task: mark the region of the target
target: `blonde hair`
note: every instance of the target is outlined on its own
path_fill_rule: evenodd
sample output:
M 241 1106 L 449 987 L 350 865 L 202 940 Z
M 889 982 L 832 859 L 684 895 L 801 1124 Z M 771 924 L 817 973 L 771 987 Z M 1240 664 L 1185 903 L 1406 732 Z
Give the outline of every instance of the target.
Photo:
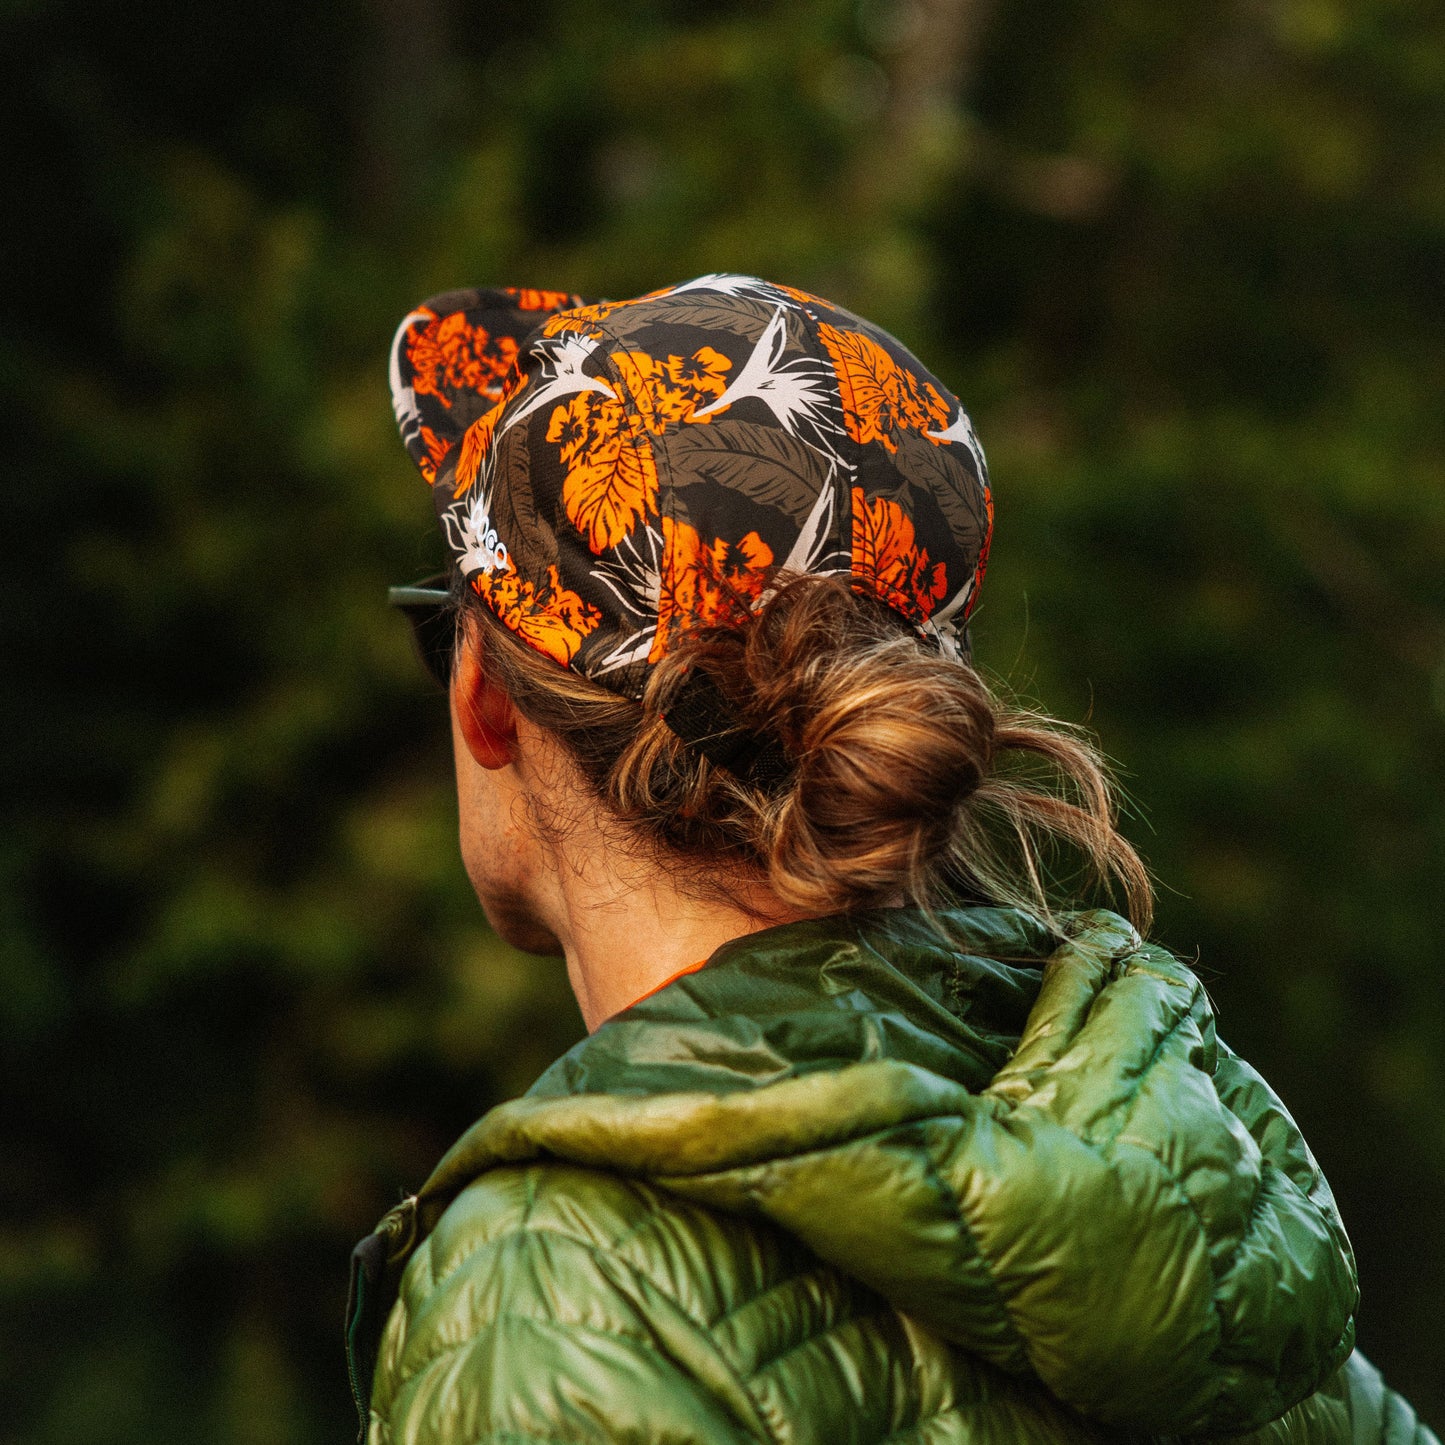
M 1116 827 L 1116 785 L 1100 753 L 1083 730 L 1001 699 L 968 663 L 943 657 L 911 632 L 894 612 L 851 591 L 845 578 L 800 577 L 781 583 L 762 607 L 724 627 L 702 628 L 685 635 L 654 668 L 641 703 L 613 693 L 526 648 L 479 603 L 470 610 L 484 628 L 484 664 L 524 716 L 556 737 L 594 794 L 639 846 L 653 851 L 662 865 L 760 876 L 786 905 L 820 915 L 908 901 L 932 911 L 962 900 L 1014 905 L 1052 923 L 1072 864 L 1098 883 L 1115 886 L 1132 921 L 1146 931 L 1153 912 L 1147 869 Z M 663 716 L 693 669 L 703 670 L 740 727 L 780 743 L 792 767 L 781 780 L 749 784 L 675 736 Z

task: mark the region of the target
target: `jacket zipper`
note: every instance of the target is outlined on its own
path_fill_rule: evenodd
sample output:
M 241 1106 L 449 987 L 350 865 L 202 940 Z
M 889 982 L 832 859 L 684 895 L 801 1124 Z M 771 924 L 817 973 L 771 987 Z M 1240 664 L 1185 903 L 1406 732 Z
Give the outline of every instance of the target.
M 381 1334 L 392 1302 L 388 1285 L 394 1285 L 417 1240 L 417 1197 L 412 1195 L 386 1214 L 374 1231 L 357 1244 L 351 1255 L 345 1344 L 349 1382 L 359 1421 L 358 1445 L 363 1445 L 369 1421 L 369 1398 L 374 1376 Z M 357 1358 L 364 1349 L 366 1356 L 365 1368 Z

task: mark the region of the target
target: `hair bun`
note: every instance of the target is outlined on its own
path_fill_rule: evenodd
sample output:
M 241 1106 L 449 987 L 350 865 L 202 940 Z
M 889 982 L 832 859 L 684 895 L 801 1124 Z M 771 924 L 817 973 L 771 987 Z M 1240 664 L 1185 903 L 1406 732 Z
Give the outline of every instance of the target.
M 779 900 L 818 915 L 910 901 L 927 906 L 945 905 L 960 894 L 1013 904 L 1046 919 L 1052 915 L 1050 865 L 1061 845 L 1073 850 L 1097 879 L 1119 883 L 1133 922 L 1146 930 L 1152 903 L 1147 871 L 1115 826 L 1114 784 L 1100 755 L 1082 731 L 999 699 L 970 664 L 937 654 L 885 606 L 851 592 L 846 579 L 810 576 L 783 581 L 759 610 L 725 626 L 698 630 L 681 639 L 655 667 L 641 708 L 524 649 L 482 609 L 480 620 L 497 637 L 494 659 L 518 709 L 560 738 L 597 796 L 668 867 L 691 857 L 707 865 L 691 874 L 726 894 L 728 870 L 763 873 Z M 770 751 L 782 764 L 761 771 L 753 765 Z

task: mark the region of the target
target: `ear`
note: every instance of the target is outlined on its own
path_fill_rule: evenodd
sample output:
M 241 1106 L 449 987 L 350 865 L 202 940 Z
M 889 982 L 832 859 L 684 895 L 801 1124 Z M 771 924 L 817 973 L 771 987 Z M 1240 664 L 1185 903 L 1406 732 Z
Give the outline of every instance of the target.
M 459 730 L 473 759 L 484 769 L 497 770 L 506 767 L 515 760 L 517 739 L 516 712 L 510 698 L 487 674 L 482 664 L 480 638 L 475 629 L 468 629 L 458 646 L 453 665 L 451 700 Z

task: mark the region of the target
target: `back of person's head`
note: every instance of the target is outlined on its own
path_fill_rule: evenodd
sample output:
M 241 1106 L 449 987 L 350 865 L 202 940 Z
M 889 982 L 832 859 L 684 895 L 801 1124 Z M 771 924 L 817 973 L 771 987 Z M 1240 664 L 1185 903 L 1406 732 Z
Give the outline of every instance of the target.
M 1115 826 L 1113 788 L 1100 754 L 1081 732 L 1000 699 L 968 662 L 942 657 L 911 634 L 901 620 L 839 579 L 803 577 L 787 582 L 739 624 L 689 633 L 654 670 L 641 703 L 610 692 L 520 644 L 477 600 L 470 603 L 473 643 L 521 713 L 556 737 L 588 788 L 639 848 L 706 886 L 709 877 L 756 870 L 784 903 L 818 915 L 907 901 L 938 909 L 958 901 L 1009 903 L 1049 917 L 1056 870 L 1075 857 L 1098 879 L 1116 881 L 1133 921 L 1147 928 L 1151 890 L 1141 862 Z M 739 776 L 680 739 L 665 720 L 669 705 L 698 673 L 705 674 L 743 731 L 781 754 L 786 766 L 763 776 Z
M 1144 866 L 1116 828 L 1114 788 L 1102 758 L 1083 733 L 1001 698 L 971 664 L 965 625 L 986 566 L 993 512 L 982 453 L 963 407 L 895 339 L 817 297 L 745 277 L 707 277 L 633 302 L 592 304 L 553 292 L 458 292 L 434 299 L 402 322 L 393 356 L 393 390 L 404 439 L 433 487 L 462 602 L 460 638 L 525 718 L 551 736 L 624 845 L 704 891 L 741 875 L 759 878 L 790 908 L 822 915 L 908 901 L 934 910 L 961 901 L 1012 904 L 1051 917 L 1075 865 L 1118 888 L 1135 923 L 1147 928 L 1152 901 Z

